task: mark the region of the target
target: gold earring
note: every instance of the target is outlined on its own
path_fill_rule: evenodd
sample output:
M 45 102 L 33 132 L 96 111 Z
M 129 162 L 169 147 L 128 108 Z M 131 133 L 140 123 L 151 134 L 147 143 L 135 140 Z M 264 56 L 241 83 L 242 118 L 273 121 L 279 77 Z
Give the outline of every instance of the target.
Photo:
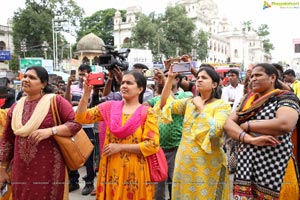
M 44 93 L 43 89 L 45 88 L 41 88 L 40 94 L 43 95 Z

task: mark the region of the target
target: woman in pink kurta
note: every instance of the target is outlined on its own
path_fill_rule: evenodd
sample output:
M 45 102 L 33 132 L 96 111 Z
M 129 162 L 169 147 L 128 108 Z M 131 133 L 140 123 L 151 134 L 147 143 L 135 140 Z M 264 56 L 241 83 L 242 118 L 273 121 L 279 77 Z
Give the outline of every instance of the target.
M 68 199 L 66 166 L 53 136 L 54 133 L 61 136 L 68 136 L 73 135 L 82 127 L 74 121 L 74 113 L 70 104 L 62 96 L 56 96 L 57 106 L 62 124 L 54 127 L 50 105 L 50 99 L 54 97 L 48 84 L 48 75 L 46 70 L 41 67 L 32 67 L 27 69 L 22 82 L 22 88 L 28 94 L 10 108 L 7 117 L 7 121 L 4 130 L 2 139 L 0 142 L 0 182 L 7 182 L 12 183 L 13 199 L 19 200 L 40 199 L 55 200 Z M 11 181 L 7 176 L 6 171 L 8 163 L 13 160 Z M 34 124 L 38 121 L 40 123 Z

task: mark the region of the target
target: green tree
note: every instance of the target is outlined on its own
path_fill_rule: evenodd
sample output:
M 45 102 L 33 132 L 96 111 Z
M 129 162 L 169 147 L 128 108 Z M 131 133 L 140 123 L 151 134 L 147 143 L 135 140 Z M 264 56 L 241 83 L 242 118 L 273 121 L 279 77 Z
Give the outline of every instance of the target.
M 246 21 L 242 23 L 242 25 L 243 29 L 242 27 L 243 32 L 247 32 L 245 31 L 249 32 L 252 28 L 252 21 L 250 20 L 248 21 Z
M 55 16 L 59 15 L 63 18 L 69 19 L 74 26 L 76 23 L 82 16 L 83 12 L 82 8 L 79 7 L 74 0 L 40 0 L 42 1 L 34 0 L 26 0 L 24 9 L 19 9 L 14 13 L 13 22 L 12 32 L 13 38 L 13 43 L 15 47 L 15 53 L 19 55 L 24 55 L 21 50 L 21 41 L 26 38 L 26 44 L 27 52 L 25 52 L 26 57 L 43 57 L 43 52 L 41 46 L 42 42 L 46 40 L 49 44 L 49 48 L 51 51 L 52 42 L 53 38 L 52 29 L 52 20 Z M 58 33 L 58 49 L 62 48 L 62 42 L 65 43 L 64 38 Z M 50 50 L 47 55 L 52 55 Z
M 18 71 L 19 69 L 19 59 L 18 55 L 14 54 L 12 54 L 11 57 L 11 59 L 9 63 L 9 69 L 14 71 Z
M 270 53 L 272 49 L 273 51 L 274 49 L 274 47 L 270 40 L 266 37 L 270 34 L 268 25 L 267 24 L 263 24 L 259 26 L 256 32 L 257 34 L 263 38 L 263 47 L 266 53 Z
M 192 20 L 193 19 L 188 18 L 186 14 L 185 8 L 182 6 L 177 6 L 173 7 L 167 7 L 164 15 L 162 19 L 162 27 L 164 35 L 165 42 L 161 44 L 161 48 L 164 53 L 166 57 L 172 57 L 185 54 L 190 54 L 193 47 L 195 41 L 193 35 L 194 30 L 195 31 L 196 27 Z
M 157 21 L 153 15 L 151 13 L 149 16 L 143 15 L 145 14 L 140 14 L 138 18 L 139 18 L 138 22 L 132 30 L 132 39 L 131 37 L 132 43 L 132 47 L 139 48 L 148 48 L 152 49 L 157 52 L 160 50 L 156 48 L 158 41 L 155 41 L 160 39 L 158 34 L 156 33 L 159 29 L 159 25 Z
M 142 15 L 136 25 L 132 30 L 132 46 L 136 48 L 147 48 L 151 49 L 156 59 L 161 58 L 162 54 L 166 57 L 174 57 L 178 55 L 189 54 L 193 48 L 195 41 L 193 34 L 196 28 L 192 20 L 186 16 L 186 12 L 183 6 L 176 6 L 174 7 L 167 7 L 165 13 L 160 15 L 155 15 L 157 14 L 151 12 L 149 16 Z
M 197 56 L 201 61 L 206 59 L 208 55 L 208 44 L 209 34 L 201 30 L 197 33 L 196 42 L 194 48 L 197 52 Z
M 78 39 L 76 40 L 79 40 L 84 36 L 90 33 L 93 33 L 99 37 L 103 40 L 105 44 L 112 45 L 114 44 L 114 38 L 113 34 L 114 24 L 113 18 L 115 14 L 116 10 L 117 9 L 111 8 L 104 10 L 100 10 L 96 12 L 90 16 L 83 19 L 80 23 L 80 28 L 78 32 L 77 33 Z M 124 10 L 120 10 L 122 18 L 123 17 L 124 18 L 126 11 Z

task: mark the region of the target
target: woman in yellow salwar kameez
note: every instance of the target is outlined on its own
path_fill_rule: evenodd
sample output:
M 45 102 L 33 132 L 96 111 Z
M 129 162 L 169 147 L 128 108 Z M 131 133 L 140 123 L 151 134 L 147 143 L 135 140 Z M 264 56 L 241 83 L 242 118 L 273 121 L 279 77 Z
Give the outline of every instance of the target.
M 172 199 L 177 200 L 204 200 L 212 199 L 225 200 L 229 199 L 229 185 L 228 172 L 226 168 L 226 156 L 222 148 L 223 142 L 223 126 L 226 119 L 230 114 L 231 109 L 229 104 L 220 99 L 221 94 L 218 93 L 219 77 L 213 68 L 207 67 L 200 68 L 197 76 L 196 87 L 201 96 L 193 98 L 176 100 L 168 98 L 170 94 L 172 81 L 176 74 L 173 73 L 173 68 L 171 65 L 168 77 L 161 96 L 161 102 L 160 107 L 163 108 L 161 115 L 166 122 L 171 120 L 171 113 L 184 115 L 182 138 L 176 155 L 172 191 Z
M 120 90 L 123 100 L 121 101 L 112 101 L 103 103 L 93 108 L 87 109 L 88 100 L 92 86 L 89 86 L 85 80 L 84 86 L 84 93 L 76 112 L 76 121 L 82 123 L 91 123 L 104 120 L 106 124 L 106 134 L 103 151 L 100 162 L 99 169 L 96 193 L 97 200 L 122 200 L 126 199 L 141 200 L 152 200 L 154 193 L 154 184 L 151 182 L 149 169 L 146 157 L 157 152 L 159 147 L 159 137 L 157 121 L 157 116 L 151 108 L 141 105 L 144 92 L 146 88 L 146 78 L 139 72 L 132 71 L 124 74 L 121 84 Z

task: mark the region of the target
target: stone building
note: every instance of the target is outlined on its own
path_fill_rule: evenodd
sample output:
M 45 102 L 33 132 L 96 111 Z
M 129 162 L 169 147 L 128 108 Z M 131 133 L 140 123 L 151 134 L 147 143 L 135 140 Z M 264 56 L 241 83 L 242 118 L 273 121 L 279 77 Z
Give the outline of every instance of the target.
M 77 44 L 75 55 L 78 56 L 78 59 L 83 62 L 82 63 L 90 65 L 97 65 L 99 62 L 99 56 L 103 54 L 105 50 L 103 46 L 105 45 L 102 39 L 92 33 L 90 33 L 81 38 Z
M 0 25 L 0 50 L 10 51 L 11 55 L 13 53 L 14 49 L 13 43 L 12 30 L 12 26 L 10 21 L 8 19 L 8 21 L 7 25 Z M 8 64 L 1 61 L 0 64 L 0 69 L 8 69 Z
M 272 56 L 264 52 L 262 39 L 252 30 L 243 30 L 242 27 L 233 27 L 230 21 L 225 17 L 220 17 L 217 4 L 212 0 L 180 0 L 175 4 L 184 6 L 187 12 L 187 16 L 193 20 L 198 30 L 202 30 L 210 34 L 210 37 L 208 43 L 209 51 L 208 56 L 204 62 L 209 63 L 218 64 L 235 63 L 242 66 L 247 66 L 251 63 L 264 62 L 271 62 Z M 137 22 L 136 14 L 142 11 L 140 7 L 128 7 L 126 15 L 126 21 L 123 22 L 119 11 L 116 12 L 114 18 L 114 38 L 116 48 L 121 48 L 123 44 L 129 42 L 131 37 L 131 30 Z M 190 52 L 191 56 L 192 52 Z

